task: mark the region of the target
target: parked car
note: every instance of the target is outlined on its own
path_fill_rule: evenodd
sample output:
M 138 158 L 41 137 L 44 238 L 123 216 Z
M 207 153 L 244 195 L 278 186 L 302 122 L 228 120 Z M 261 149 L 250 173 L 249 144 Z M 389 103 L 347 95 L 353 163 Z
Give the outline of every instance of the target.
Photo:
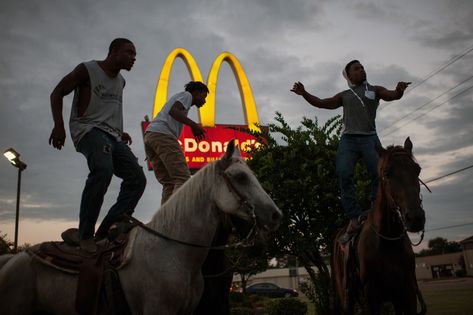
M 279 297 L 295 297 L 299 296 L 297 291 L 292 289 L 282 288 L 274 284 L 270 283 L 258 283 L 248 286 L 246 289 L 246 293 L 250 295 L 253 294 L 259 295 L 263 295 L 276 298 Z

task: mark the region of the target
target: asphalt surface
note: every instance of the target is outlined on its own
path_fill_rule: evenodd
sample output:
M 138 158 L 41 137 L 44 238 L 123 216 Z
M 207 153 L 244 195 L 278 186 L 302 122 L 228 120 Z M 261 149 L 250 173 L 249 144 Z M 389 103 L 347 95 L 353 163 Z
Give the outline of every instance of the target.
M 421 281 L 418 282 L 419 286 L 422 291 L 435 290 L 439 290 L 462 289 L 473 289 L 473 277 L 463 277 L 465 278 L 442 279 L 437 280 Z

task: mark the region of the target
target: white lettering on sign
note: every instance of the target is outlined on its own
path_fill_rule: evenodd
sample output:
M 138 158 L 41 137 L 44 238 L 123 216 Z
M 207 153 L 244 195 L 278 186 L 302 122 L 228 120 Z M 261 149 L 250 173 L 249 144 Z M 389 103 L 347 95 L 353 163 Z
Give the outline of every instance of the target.
M 203 140 L 199 142 L 192 138 L 184 138 L 184 152 L 188 153 L 197 152 L 205 153 L 209 152 L 216 153 L 221 153 L 225 151 L 228 144 L 228 141 L 223 142 L 219 141 L 210 141 Z M 253 147 L 257 148 L 262 144 L 253 139 L 246 140 L 242 142 L 235 138 L 235 145 L 239 147 L 240 150 L 245 152 L 249 151 Z M 179 142 L 182 147 L 182 144 L 179 140 Z

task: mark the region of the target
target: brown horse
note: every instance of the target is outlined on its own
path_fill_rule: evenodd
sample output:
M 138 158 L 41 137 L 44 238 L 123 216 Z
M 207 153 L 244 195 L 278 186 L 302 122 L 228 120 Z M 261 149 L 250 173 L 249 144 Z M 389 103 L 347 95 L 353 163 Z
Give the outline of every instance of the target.
M 417 284 L 415 272 L 415 258 L 407 232 L 423 232 L 425 223 L 425 213 L 422 207 L 422 200 L 420 194 L 420 181 L 419 176 L 421 169 L 412 154 L 412 143 L 408 137 L 403 146 L 390 146 L 386 148 L 377 148 L 379 156 L 378 167 L 379 180 L 376 201 L 366 220 L 358 237 L 346 248 L 342 248 L 335 240 L 332 264 L 334 271 L 336 290 L 342 306 L 342 313 L 348 314 L 353 313 L 355 301 L 366 301 L 366 306 L 373 315 L 381 314 L 381 309 L 384 302 L 391 302 L 397 315 L 404 314 L 417 314 L 417 299 L 421 307 L 420 314 L 425 314 L 426 307 Z M 361 299 L 359 293 L 364 293 Z M 341 230 L 339 235 L 345 231 Z

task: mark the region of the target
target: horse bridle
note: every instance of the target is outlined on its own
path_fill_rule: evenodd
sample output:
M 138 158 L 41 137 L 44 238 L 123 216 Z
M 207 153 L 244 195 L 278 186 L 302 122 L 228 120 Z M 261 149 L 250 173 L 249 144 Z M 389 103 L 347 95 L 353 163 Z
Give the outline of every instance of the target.
M 243 196 L 239 190 L 235 186 L 232 182 L 228 175 L 224 171 L 226 169 L 219 169 L 218 174 L 221 175 L 228 188 L 236 198 L 239 203 L 239 210 L 244 206 L 248 211 L 252 220 L 252 226 L 246 236 L 243 240 L 236 243 L 217 246 L 210 246 L 198 244 L 187 242 L 172 238 L 153 229 L 149 227 L 139 220 L 133 217 L 125 215 L 126 219 L 133 224 L 140 227 L 149 233 L 164 239 L 178 243 L 184 245 L 192 247 L 203 248 L 207 248 L 213 250 L 223 250 L 233 248 L 243 248 L 250 247 L 254 246 L 254 240 L 255 232 L 257 225 L 256 215 L 254 211 L 255 210 L 255 206 L 249 202 L 247 198 Z
M 406 225 L 405 218 L 401 211 L 401 208 L 396 202 L 392 196 L 390 189 L 388 190 L 383 189 L 391 203 L 395 207 L 390 207 L 396 214 L 398 218 L 402 225 L 402 232 L 398 236 L 394 237 L 390 237 L 383 235 L 376 230 L 375 226 L 371 223 L 371 228 L 374 233 L 379 237 L 385 240 L 392 241 L 400 240 L 402 238 L 407 234 L 407 229 Z M 387 181 L 390 188 L 389 181 L 389 177 L 384 168 L 386 161 L 380 168 L 381 179 L 381 183 L 384 185 Z M 420 166 L 413 160 L 412 155 L 404 151 L 400 152 L 396 152 L 392 153 L 389 157 L 395 155 L 401 155 L 409 157 L 410 160 L 420 168 Z M 422 232 L 421 237 L 419 242 L 414 244 L 409 237 L 409 240 L 412 246 L 418 246 L 422 242 L 424 237 L 425 229 L 423 229 Z M 430 193 L 431 191 L 427 185 L 418 177 L 419 182 L 425 186 Z
M 218 173 L 223 178 L 226 185 L 230 192 L 232 193 L 239 203 L 239 207 L 238 210 L 244 207 L 249 211 L 246 211 L 252 219 L 254 223 L 254 228 L 256 225 L 256 216 L 254 210 L 255 210 L 255 206 L 249 202 L 248 198 L 243 195 L 235 186 L 228 175 L 225 173 L 225 169 L 220 169 Z

